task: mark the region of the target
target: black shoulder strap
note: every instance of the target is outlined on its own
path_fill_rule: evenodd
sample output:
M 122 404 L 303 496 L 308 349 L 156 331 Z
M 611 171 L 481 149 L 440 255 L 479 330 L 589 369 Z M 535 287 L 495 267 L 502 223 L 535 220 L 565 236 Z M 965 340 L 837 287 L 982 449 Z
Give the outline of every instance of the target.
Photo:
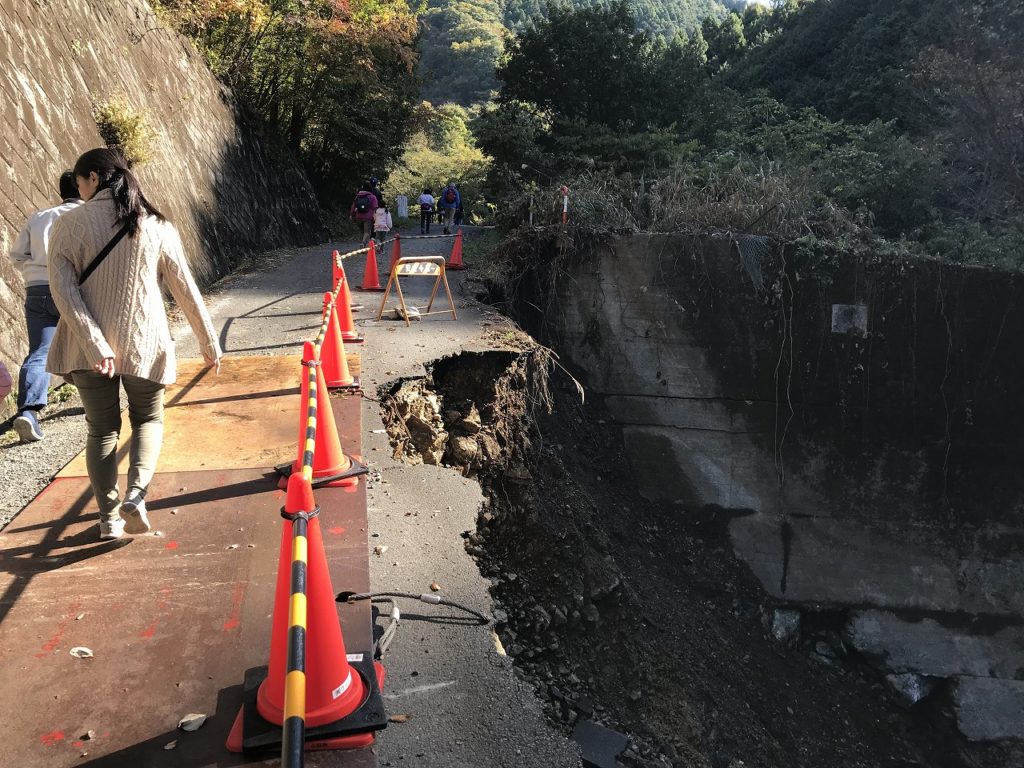
M 99 253 L 93 261 L 88 265 L 79 278 L 79 287 L 83 284 L 114 248 L 129 231 L 129 224 L 125 224 L 113 237 Z

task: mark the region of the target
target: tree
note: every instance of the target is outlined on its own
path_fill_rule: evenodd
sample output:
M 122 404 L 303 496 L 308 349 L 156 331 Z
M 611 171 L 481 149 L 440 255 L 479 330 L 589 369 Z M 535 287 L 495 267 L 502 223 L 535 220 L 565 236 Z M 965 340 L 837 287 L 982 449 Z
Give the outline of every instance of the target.
M 541 110 L 564 119 L 581 120 L 612 126 L 628 124 L 639 125 L 645 124 L 651 83 L 647 78 L 651 56 L 651 41 L 647 34 L 637 30 L 634 17 L 627 4 L 621 0 L 617 0 L 610 7 L 575 10 L 565 7 L 552 8 L 548 17 L 522 33 L 510 43 L 507 56 L 498 69 L 503 98 L 534 104 Z
M 702 24 L 701 30 L 707 45 L 707 53 L 708 65 L 713 71 L 718 71 L 730 62 L 734 62 L 741 57 L 747 46 L 744 28 L 743 19 L 739 14 L 732 12 L 720 21 L 711 17 L 706 18 Z
M 404 141 L 418 86 L 413 75 L 417 23 L 406 0 L 160 0 L 161 13 L 197 42 L 216 74 L 233 89 L 242 110 L 262 127 L 265 135 L 302 159 L 324 205 L 333 205 L 345 201 L 361 177 L 380 172 Z

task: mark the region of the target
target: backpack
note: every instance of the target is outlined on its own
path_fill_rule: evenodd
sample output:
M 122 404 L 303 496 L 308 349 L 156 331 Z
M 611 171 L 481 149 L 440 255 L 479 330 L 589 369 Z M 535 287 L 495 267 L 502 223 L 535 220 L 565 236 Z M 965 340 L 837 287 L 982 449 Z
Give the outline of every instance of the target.
M 456 190 L 449 188 L 445 193 L 445 199 L 446 203 L 456 203 Z
M 368 213 L 370 209 L 370 195 L 367 193 L 361 193 L 356 198 L 354 206 L 355 206 L 355 212 L 363 214 Z

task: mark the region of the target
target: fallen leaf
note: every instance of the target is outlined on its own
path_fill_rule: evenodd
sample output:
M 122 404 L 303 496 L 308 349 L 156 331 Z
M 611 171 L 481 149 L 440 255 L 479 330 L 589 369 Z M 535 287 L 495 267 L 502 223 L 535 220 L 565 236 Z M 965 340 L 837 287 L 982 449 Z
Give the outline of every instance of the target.
M 91 729 L 84 734 L 79 738 L 82 740 L 91 740 L 96 738 L 96 731 Z
M 84 613 L 80 613 L 82 614 L 77 615 L 75 619 L 76 621 L 80 620 L 85 617 L 86 614 Z
M 409 720 L 410 716 L 406 714 L 396 714 L 389 717 L 389 722 L 396 723 L 404 723 Z
M 77 658 L 93 658 L 94 654 L 92 650 L 86 647 L 74 647 L 69 650 L 69 654 Z
M 389 546 L 383 545 L 378 545 L 374 547 L 374 552 L 378 557 L 383 555 L 387 550 Z
M 194 713 L 189 713 L 182 718 L 178 724 L 179 728 L 187 732 L 192 732 L 197 730 L 204 724 L 208 717 L 206 714 Z
M 227 550 L 232 550 L 237 549 L 239 545 L 237 544 L 231 544 L 226 547 Z
M 163 749 L 166 750 L 171 750 L 175 748 L 176 746 L 176 741 L 172 741 L 164 745 Z
M 441 588 L 439 584 L 435 581 L 430 584 L 430 587 L 431 591 L 436 592 L 440 591 Z

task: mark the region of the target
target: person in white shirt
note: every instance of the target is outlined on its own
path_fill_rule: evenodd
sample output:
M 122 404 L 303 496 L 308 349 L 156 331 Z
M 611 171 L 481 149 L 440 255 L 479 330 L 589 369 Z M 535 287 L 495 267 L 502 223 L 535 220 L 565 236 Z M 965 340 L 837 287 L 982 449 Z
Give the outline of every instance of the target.
M 421 235 L 429 234 L 432 215 L 433 215 L 435 200 L 429 187 L 424 189 L 418 200 L 420 207 L 420 219 Z
M 59 312 L 52 298 L 49 282 L 47 255 L 51 228 L 59 216 L 81 205 L 73 171 L 67 170 L 61 176 L 58 184 L 63 203 L 31 214 L 13 246 L 9 256 L 22 273 L 26 288 L 25 310 L 29 347 L 29 352 L 20 369 L 17 402 L 18 415 L 13 422 L 13 427 L 23 442 L 35 442 L 43 438 L 38 415 L 47 404 L 50 375 L 45 369 L 48 352 L 59 318 Z

